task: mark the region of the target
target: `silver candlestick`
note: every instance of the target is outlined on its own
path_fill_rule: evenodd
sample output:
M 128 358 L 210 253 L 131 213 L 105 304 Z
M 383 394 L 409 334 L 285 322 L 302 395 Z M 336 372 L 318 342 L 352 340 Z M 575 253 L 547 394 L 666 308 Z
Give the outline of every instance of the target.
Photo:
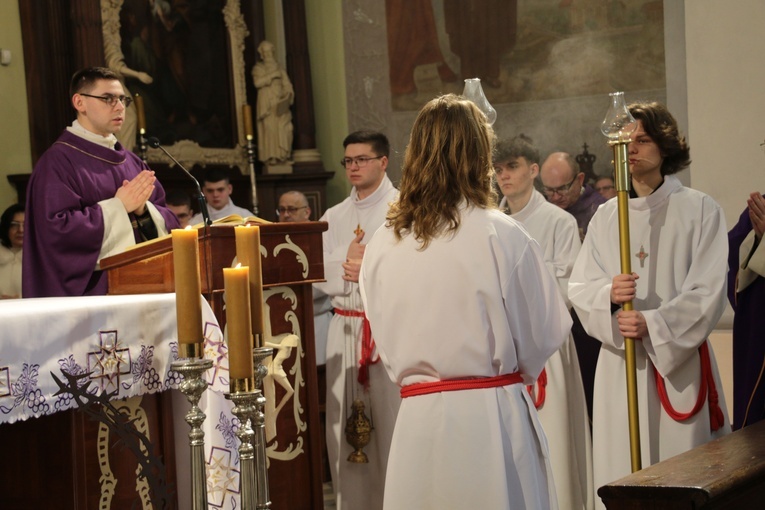
M 184 394 L 191 405 L 190 409 L 184 418 L 191 428 L 189 436 L 191 467 L 192 510 L 208 510 L 205 461 L 204 456 L 204 432 L 201 427 L 206 417 L 205 413 L 198 407 L 198 402 L 209 384 L 201 375 L 213 366 L 212 360 L 204 359 L 189 358 L 171 362 L 171 370 L 176 371 L 184 377 L 178 389 Z
M 254 443 L 256 459 L 258 491 L 257 492 L 257 510 L 263 510 L 271 507 L 268 481 L 267 461 L 266 454 L 265 423 L 264 407 L 266 400 L 262 393 L 256 402 L 256 410 L 252 420 L 255 433 L 255 443 Z M 268 375 L 268 367 L 262 363 L 273 355 L 273 348 L 267 347 L 257 347 L 253 349 L 253 358 L 255 370 L 256 387 L 263 391 L 263 379 Z
M 234 392 L 226 394 L 226 398 L 232 401 L 235 405 L 231 412 L 239 419 L 239 427 L 236 434 L 240 441 L 239 451 L 240 471 L 240 510 L 256 510 L 256 494 L 257 488 L 254 461 L 254 449 L 255 433 L 251 426 L 252 417 L 256 414 L 256 401 L 262 397 L 260 390 Z

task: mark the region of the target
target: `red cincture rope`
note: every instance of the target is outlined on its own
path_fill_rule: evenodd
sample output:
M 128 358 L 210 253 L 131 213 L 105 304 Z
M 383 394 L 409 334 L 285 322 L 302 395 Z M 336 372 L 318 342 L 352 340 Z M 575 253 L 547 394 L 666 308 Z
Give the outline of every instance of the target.
M 526 388 L 529 394 L 534 398 L 534 388 L 536 385 L 536 397 L 534 400 L 534 404 L 536 409 L 540 409 L 544 405 L 546 397 L 546 391 L 547 379 L 546 370 L 544 367 L 538 378 L 535 385 L 527 385 Z
M 653 368 L 657 390 L 663 407 L 667 414 L 676 421 L 683 421 L 689 419 L 700 411 L 708 397 L 710 420 L 710 424 L 712 432 L 719 430 L 723 426 L 724 420 L 724 416 L 719 405 L 719 399 L 712 370 L 707 340 L 700 345 L 699 349 L 701 368 L 701 383 L 698 398 L 692 410 L 687 413 L 683 413 L 679 412 L 673 408 L 666 391 L 664 380 L 654 366 Z
M 379 356 L 372 358 L 375 345 L 374 340 L 372 337 L 371 326 L 364 312 L 362 311 L 347 310 L 334 308 L 334 312 L 341 316 L 362 318 L 362 332 L 361 355 L 359 361 L 358 382 L 368 389 L 369 382 L 369 366 L 379 362 Z
M 522 383 L 522 378 L 519 372 L 490 377 L 485 377 L 462 379 L 453 379 L 431 382 L 416 383 L 401 388 L 400 393 L 402 398 L 444 392 L 496 387 Z

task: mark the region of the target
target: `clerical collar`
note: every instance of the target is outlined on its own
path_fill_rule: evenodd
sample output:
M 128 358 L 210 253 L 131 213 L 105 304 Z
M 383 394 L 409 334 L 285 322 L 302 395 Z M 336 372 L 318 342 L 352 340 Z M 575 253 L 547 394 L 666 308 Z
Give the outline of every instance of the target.
M 633 186 L 630 186 L 629 193 L 629 198 L 640 198 L 636 193 L 636 192 Z M 662 180 L 658 186 L 652 191 L 651 195 L 657 191 L 664 183 L 665 181 L 663 177 Z
M 66 128 L 69 132 L 88 141 L 113 150 L 118 140 L 113 133 L 106 137 L 96 134 L 88 130 L 81 125 L 78 120 L 74 120 L 71 126 Z

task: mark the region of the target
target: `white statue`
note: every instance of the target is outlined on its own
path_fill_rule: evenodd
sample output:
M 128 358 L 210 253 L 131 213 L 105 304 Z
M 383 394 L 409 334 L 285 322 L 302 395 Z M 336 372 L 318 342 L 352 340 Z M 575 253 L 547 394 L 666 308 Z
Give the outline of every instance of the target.
M 257 103 L 257 131 L 259 160 L 268 165 L 276 165 L 287 162 L 290 158 L 293 135 L 292 117 L 290 107 L 294 101 L 294 91 L 289 78 L 285 70 L 281 69 L 274 57 L 274 45 L 268 41 L 263 41 L 258 47 L 258 52 L 262 60 L 254 66 L 252 72 L 254 84 L 258 90 Z

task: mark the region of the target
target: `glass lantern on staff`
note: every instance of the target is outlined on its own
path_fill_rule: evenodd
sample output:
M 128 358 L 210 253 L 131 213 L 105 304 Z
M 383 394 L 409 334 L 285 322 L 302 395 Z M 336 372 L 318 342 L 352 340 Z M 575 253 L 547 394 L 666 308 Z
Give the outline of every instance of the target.
M 631 184 L 627 153 L 632 134 L 636 127 L 636 121 L 627 108 L 623 92 L 610 93 L 611 103 L 601 126 L 601 131 L 608 139 L 608 143 L 613 149 L 614 155 L 613 159 L 618 212 L 620 253 L 621 270 L 622 274 L 631 274 L 629 219 L 629 192 Z M 635 339 L 625 337 L 625 349 L 627 388 L 629 435 L 632 473 L 642 469 L 638 410 Z M 622 309 L 626 311 L 634 310 L 632 300 L 622 304 Z

